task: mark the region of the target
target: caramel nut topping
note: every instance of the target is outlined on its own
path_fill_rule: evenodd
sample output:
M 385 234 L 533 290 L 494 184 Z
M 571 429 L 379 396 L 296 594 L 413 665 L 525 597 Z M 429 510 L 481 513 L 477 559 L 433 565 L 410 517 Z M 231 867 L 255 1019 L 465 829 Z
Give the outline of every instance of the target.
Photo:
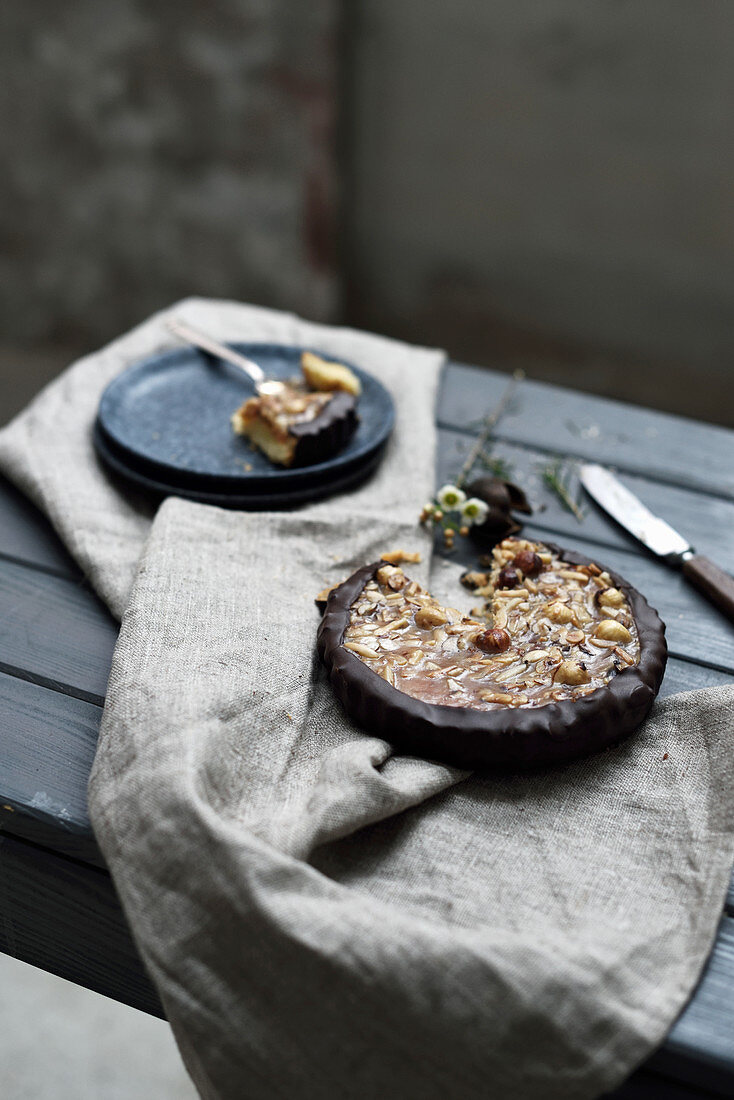
M 352 606 L 344 645 L 392 686 L 417 699 L 440 705 L 491 710 L 501 706 L 534 707 L 587 694 L 639 660 L 638 634 L 624 594 L 612 586 L 611 578 L 596 567 L 571 565 L 541 545 L 524 540 L 506 539 L 493 550 L 489 572 L 464 576 L 465 587 L 487 591 L 488 602 L 472 611 L 473 619 L 440 604 L 392 563 L 381 564 Z M 535 582 L 529 584 L 520 563 L 536 568 L 535 556 L 542 563 Z M 501 588 L 501 577 L 510 571 L 519 583 Z M 598 598 L 612 592 L 611 602 L 600 606 Z

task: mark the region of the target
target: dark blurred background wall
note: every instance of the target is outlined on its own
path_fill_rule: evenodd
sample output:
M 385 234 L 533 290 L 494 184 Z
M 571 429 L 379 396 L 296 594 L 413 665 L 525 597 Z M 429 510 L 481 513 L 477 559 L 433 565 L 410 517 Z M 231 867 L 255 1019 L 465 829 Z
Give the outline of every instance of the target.
M 196 293 L 246 299 L 447 347 L 452 356 L 505 369 L 523 363 L 533 375 L 691 415 L 732 424 L 734 320 L 734 8 L 723 0 L 523 0 L 491 4 L 475 0 L 326 0 L 301 4 L 278 0 L 119 0 L 4 0 L 2 58 L 6 96 L 0 123 L 5 165 L 0 187 L 0 228 L 4 238 L 0 311 L 0 397 L 8 414 L 70 358 L 97 345 L 176 297 Z
M 734 421 L 734 5 L 683 0 L 519 0 L 488 4 L 478 0 L 372 0 L 356 5 L 352 37 L 349 311 L 356 323 L 447 346 L 454 355 L 481 362 L 524 362 L 535 375 L 696 416 Z
M 334 258 L 336 198 L 334 146 L 336 0 L 150 0 L 5 0 L 0 7 L 0 59 L 5 93 L 0 111 L 3 170 L 0 185 L 1 278 L 0 313 L 0 373 L 4 380 L 5 409 L 22 401 L 66 361 L 106 341 L 173 300 L 193 293 L 256 301 L 326 319 L 335 315 L 338 285 Z

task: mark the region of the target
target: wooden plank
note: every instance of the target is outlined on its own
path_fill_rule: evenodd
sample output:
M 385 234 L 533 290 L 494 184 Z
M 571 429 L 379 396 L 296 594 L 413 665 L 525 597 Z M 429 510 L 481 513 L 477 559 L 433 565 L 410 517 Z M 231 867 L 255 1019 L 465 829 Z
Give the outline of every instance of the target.
M 68 554 L 49 522 L 35 506 L 9 482 L 0 475 L 0 555 L 20 562 L 24 562 L 75 580 L 81 579 L 81 572 Z
M 2 735 L 0 739 L 0 830 L 34 842 L 55 852 L 97 864 L 103 864 L 88 818 L 86 790 L 97 741 L 101 710 L 98 706 L 16 678 L 0 674 L 0 708 Z
M 35 682 L 54 687 L 62 686 L 64 690 L 90 702 L 103 703 L 118 626 L 99 599 L 86 587 L 60 577 L 0 559 L 0 672 L 19 672 Z
M 568 463 L 569 488 L 572 498 L 582 507 L 583 519 L 581 523 L 561 502 L 556 494 L 545 485 L 541 474 L 549 462 L 548 454 L 534 449 L 498 442 L 491 453 L 512 465 L 512 477 L 526 492 L 534 509 L 533 523 L 565 539 L 569 546 L 580 536 L 592 541 L 646 554 L 644 548 L 589 498 L 580 484 L 576 463 Z M 622 480 L 650 509 L 664 518 L 703 553 L 715 560 L 721 567 L 734 574 L 734 503 L 716 496 L 656 482 L 639 475 L 623 475 Z M 442 429 L 439 433 L 438 458 L 438 485 L 454 479 L 474 439 L 468 434 Z M 734 436 L 732 446 L 732 464 L 734 464 Z
M 732 683 L 732 677 L 730 673 L 714 669 L 692 662 L 680 660 L 676 658 L 669 658 L 660 694 L 661 698 L 681 692 L 725 686 Z
M 648 1064 L 648 1068 L 654 1069 L 680 1080 L 689 1081 L 727 1097 L 734 1095 L 734 918 L 725 915 L 722 919 L 715 945 L 694 995 L 672 1028 L 664 1046 Z
M 159 999 L 151 984 L 134 944 L 110 877 L 104 872 L 49 853 L 28 843 L 0 835 L 0 951 L 90 989 L 157 1016 L 164 1016 Z
M 721 1092 L 714 1093 L 707 1089 L 703 1091 L 694 1085 L 676 1081 L 648 1070 L 641 1070 L 632 1075 L 624 1085 L 610 1093 L 605 1093 L 601 1100 L 711 1100 L 712 1097 L 721 1096 Z
M 103 872 L 45 852 L 32 845 L 0 835 L 0 950 L 96 991 L 153 1014 L 163 1016 L 161 1005 L 139 958 L 109 876 Z M 730 1096 L 734 1087 L 734 1070 L 731 1059 L 731 1037 L 734 1031 L 734 919 L 725 918 L 715 947 L 698 990 L 674 1026 L 664 1048 L 625 1086 L 637 1089 L 640 1080 L 645 1085 L 649 1071 L 666 1075 L 673 1065 L 677 1079 L 696 1081 L 719 1096 Z M 643 1094 L 638 1090 L 618 1100 L 634 1100 Z M 648 1083 L 657 1087 L 660 1081 L 656 1076 Z M 651 1097 L 667 1094 L 653 1091 Z
M 734 501 L 734 436 L 730 430 L 530 380 L 522 384 L 516 400 L 496 430 L 497 439 L 614 466 L 623 471 L 643 474 L 652 480 L 716 494 Z M 445 370 L 438 402 L 439 426 L 463 430 L 496 405 L 508 382 L 508 374 L 451 363 Z

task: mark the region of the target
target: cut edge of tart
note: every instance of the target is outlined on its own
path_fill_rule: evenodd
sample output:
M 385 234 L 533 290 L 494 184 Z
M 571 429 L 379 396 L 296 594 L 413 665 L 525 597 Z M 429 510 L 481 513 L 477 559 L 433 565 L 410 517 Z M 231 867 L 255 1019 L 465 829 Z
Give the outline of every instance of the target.
M 468 616 L 440 604 L 397 567 L 384 561 L 365 566 L 329 593 L 317 643 L 337 697 L 355 722 L 407 751 L 465 767 L 535 768 L 595 752 L 624 738 L 642 722 L 660 687 L 667 653 L 662 622 L 642 596 L 616 573 L 575 553 L 528 540 L 506 539 L 495 549 L 489 574 L 474 574 L 472 585 L 487 602 Z

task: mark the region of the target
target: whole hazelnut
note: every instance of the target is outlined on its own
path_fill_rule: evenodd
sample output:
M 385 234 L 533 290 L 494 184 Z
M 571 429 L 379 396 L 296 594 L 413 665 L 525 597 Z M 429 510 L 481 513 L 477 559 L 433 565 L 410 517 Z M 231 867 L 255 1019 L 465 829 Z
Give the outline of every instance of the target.
M 555 623 L 562 624 L 573 622 L 574 614 L 571 608 L 559 601 L 555 601 L 546 605 L 545 613 L 550 620 Z
M 597 637 L 603 640 L 614 641 L 624 643 L 629 642 L 633 639 L 630 631 L 621 623 L 613 619 L 601 620 L 596 627 L 595 633 Z
M 571 660 L 565 660 L 559 666 L 554 675 L 554 682 L 572 685 L 588 683 L 590 679 L 590 675 L 583 663 Z
M 487 652 L 492 653 L 498 653 L 503 652 L 508 649 L 511 641 L 510 635 L 505 629 L 499 628 L 491 628 L 478 635 L 476 639 L 476 645 Z
M 497 586 L 500 588 L 512 588 L 519 584 L 520 578 L 515 568 L 511 566 L 505 566 L 500 572 L 498 576 Z
M 543 567 L 543 562 L 537 553 L 526 549 L 518 553 L 514 558 L 512 563 L 516 569 L 521 570 L 524 576 L 534 576 L 540 573 Z
M 625 598 L 622 592 L 618 589 L 611 587 L 604 590 L 598 591 L 595 596 L 598 605 L 602 607 L 607 606 L 616 608 L 624 606 Z

